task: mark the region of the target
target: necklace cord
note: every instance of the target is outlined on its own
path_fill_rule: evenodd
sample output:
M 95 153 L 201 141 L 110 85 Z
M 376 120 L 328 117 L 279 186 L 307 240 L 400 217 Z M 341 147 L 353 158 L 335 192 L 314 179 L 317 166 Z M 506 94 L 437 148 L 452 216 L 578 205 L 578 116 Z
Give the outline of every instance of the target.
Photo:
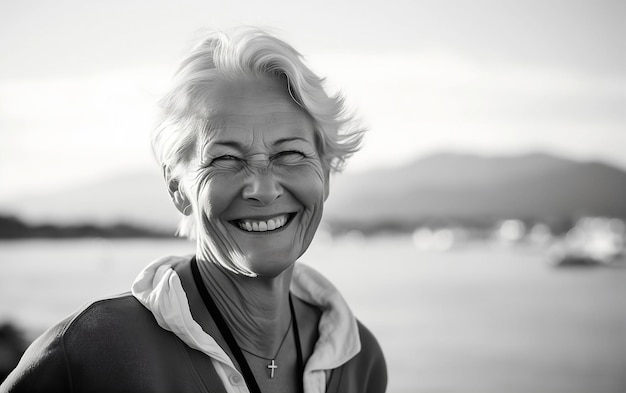
M 210 295 L 203 282 L 197 264 L 197 260 L 195 255 L 191 261 L 191 268 L 194 281 L 199 292 L 206 307 L 213 318 L 220 332 L 226 341 L 229 347 L 241 369 L 246 384 L 252 393 L 262 393 L 245 357 L 217 306 Z M 294 331 L 297 354 L 297 375 L 299 383 L 300 392 L 303 392 L 303 373 L 304 369 L 302 352 L 299 332 L 295 315 L 291 294 L 289 294 L 289 300 L 291 315 Z M 284 337 L 278 352 L 286 339 Z
M 240 346 L 240 349 L 245 352 L 256 357 L 267 360 L 271 361 L 272 360 L 276 360 L 289 333 L 291 329 L 293 318 L 293 316 L 290 320 L 288 327 L 282 339 L 275 356 L 272 358 L 267 358 L 256 354 Z

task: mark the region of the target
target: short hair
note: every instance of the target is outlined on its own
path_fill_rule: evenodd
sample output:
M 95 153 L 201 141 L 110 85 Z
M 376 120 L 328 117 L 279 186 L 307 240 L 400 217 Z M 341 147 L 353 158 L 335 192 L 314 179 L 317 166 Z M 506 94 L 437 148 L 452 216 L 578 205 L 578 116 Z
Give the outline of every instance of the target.
M 163 116 L 152 134 L 152 148 L 157 161 L 170 172 L 170 176 L 181 179 L 184 174 L 186 165 L 196 155 L 200 136 L 208 127 L 210 120 L 209 101 L 216 98 L 210 95 L 217 83 L 249 76 L 270 78 L 283 81 L 287 92 L 294 101 L 312 120 L 317 140 L 318 153 L 325 169 L 334 172 L 340 171 L 349 157 L 359 149 L 365 130 L 346 109 L 342 93 L 331 96 L 323 89 L 324 79 L 319 77 L 304 63 L 304 59 L 292 46 L 260 29 L 254 28 L 244 28 L 229 34 L 217 31 L 207 33 L 182 62 L 173 79 L 173 86 L 160 102 Z M 192 238 L 197 236 L 193 218 L 184 216 L 179 227 L 178 234 Z

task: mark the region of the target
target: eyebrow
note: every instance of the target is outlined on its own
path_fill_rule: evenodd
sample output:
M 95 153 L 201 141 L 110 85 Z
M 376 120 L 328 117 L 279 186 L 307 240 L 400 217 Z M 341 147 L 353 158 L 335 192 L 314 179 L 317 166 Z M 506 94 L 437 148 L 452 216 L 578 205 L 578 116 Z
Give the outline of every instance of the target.
M 212 144 L 214 145 L 218 145 L 228 147 L 230 147 L 237 150 L 241 150 L 243 145 L 236 141 L 231 141 L 225 140 L 227 141 L 217 141 Z
M 284 138 L 281 138 L 275 141 L 274 141 L 273 145 L 277 145 L 290 142 L 299 141 L 308 143 L 310 142 L 306 139 L 301 137 L 288 137 Z
M 239 142 L 231 140 L 220 140 L 213 143 L 213 145 L 218 145 L 232 148 L 238 150 L 242 150 L 244 145 Z M 274 146 L 286 143 L 298 141 L 309 143 L 307 139 L 300 137 L 286 137 L 275 140 L 272 145 Z

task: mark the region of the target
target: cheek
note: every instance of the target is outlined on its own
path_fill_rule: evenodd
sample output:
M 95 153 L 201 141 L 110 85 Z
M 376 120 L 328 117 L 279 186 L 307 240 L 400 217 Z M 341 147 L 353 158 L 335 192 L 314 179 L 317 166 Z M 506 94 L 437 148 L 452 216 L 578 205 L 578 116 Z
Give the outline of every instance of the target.
M 198 204 L 200 208 L 210 220 L 217 218 L 220 214 L 224 212 L 235 198 L 239 195 L 240 189 L 233 185 L 240 184 L 240 180 L 231 174 L 227 176 L 221 175 L 212 176 L 202 184 L 197 195 L 198 199 Z
M 311 165 L 298 168 L 285 176 L 285 187 L 308 209 L 315 209 L 320 208 L 324 198 L 325 183 L 322 169 L 316 165 Z

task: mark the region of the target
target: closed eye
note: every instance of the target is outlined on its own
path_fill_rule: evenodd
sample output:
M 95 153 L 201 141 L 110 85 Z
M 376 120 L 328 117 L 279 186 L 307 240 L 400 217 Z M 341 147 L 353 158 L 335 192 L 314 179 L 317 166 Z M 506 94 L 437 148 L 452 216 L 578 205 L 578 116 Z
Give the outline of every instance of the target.
M 299 151 L 295 150 L 286 150 L 288 151 L 283 151 L 276 154 L 272 156 L 272 159 L 290 159 L 305 158 L 306 156 L 305 154 Z
M 211 166 L 222 167 L 230 167 L 237 166 L 241 164 L 243 160 L 240 158 L 236 156 L 232 155 L 223 155 L 212 159 L 210 164 Z
M 232 155 L 222 155 L 224 156 L 220 156 L 213 159 L 212 162 L 223 160 L 225 161 L 234 160 L 239 160 L 241 159 L 237 157 Z

